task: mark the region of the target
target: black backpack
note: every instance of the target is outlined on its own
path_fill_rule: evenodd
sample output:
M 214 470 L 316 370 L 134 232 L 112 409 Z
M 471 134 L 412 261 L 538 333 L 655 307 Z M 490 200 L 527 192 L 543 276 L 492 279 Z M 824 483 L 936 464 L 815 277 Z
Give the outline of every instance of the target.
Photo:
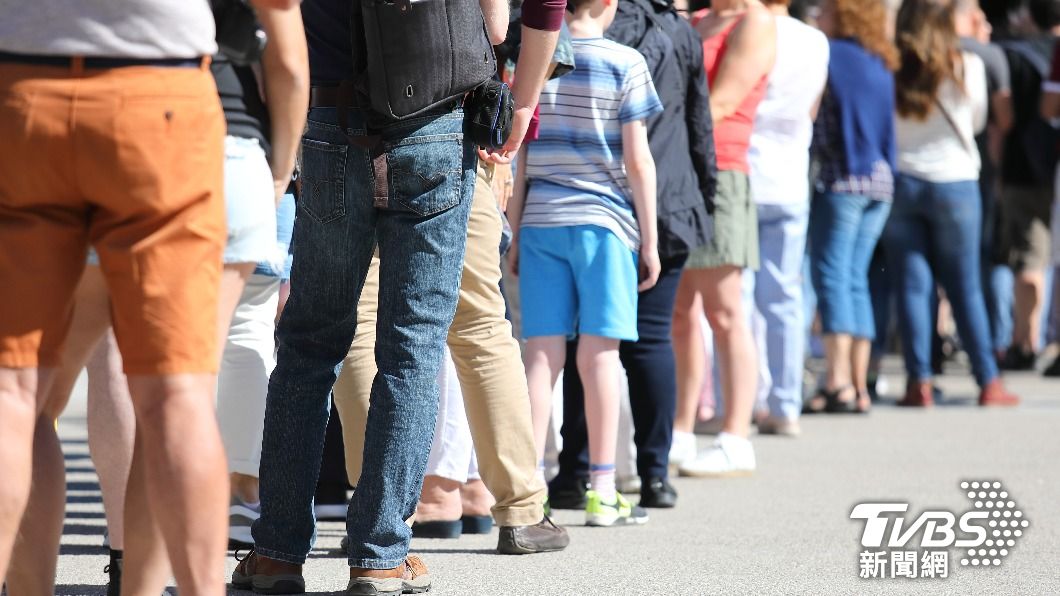
M 497 63 L 478 0 L 353 0 L 351 29 L 354 64 L 363 66 L 363 72 L 355 83 L 361 94 L 367 98 L 373 110 L 386 119 L 399 120 L 411 117 L 461 97 L 497 74 Z

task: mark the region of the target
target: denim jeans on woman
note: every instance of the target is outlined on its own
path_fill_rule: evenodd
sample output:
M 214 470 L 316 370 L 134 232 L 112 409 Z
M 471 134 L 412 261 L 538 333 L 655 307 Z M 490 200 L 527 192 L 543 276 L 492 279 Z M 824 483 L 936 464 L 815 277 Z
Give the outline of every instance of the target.
M 380 132 L 390 175 L 376 183 L 370 151 L 348 141 L 334 108 L 311 109 L 303 141 L 302 186 L 293 241 L 292 293 L 278 326 L 278 362 L 269 384 L 261 467 L 262 514 L 252 531 L 260 555 L 302 565 L 314 539 L 313 496 L 320 464 L 332 386 L 355 333 L 357 301 L 377 242 L 381 260 L 377 361 L 379 370 L 371 394 L 363 457 L 364 470 L 348 510 L 349 564 L 354 567 L 384 569 L 399 566 L 407 555 L 411 532 L 405 521 L 415 512 L 435 424 L 438 396 L 436 380 L 448 329 L 456 308 L 476 164 L 474 148 L 462 141 L 463 115 L 458 109 L 385 125 Z M 348 114 L 349 135 L 365 135 L 365 114 L 352 109 Z
M 758 337 L 760 357 L 765 363 L 768 374 L 768 383 L 760 383 L 759 396 L 768 408 L 771 415 L 789 420 L 798 418 L 801 412 L 803 399 L 802 388 L 806 336 L 802 284 L 802 265 L 806 247 L 809 206 L 805 201 L 792 204 L 758 203 L 757 208 L 761 266 L 744 284 L 745 298 L 749 313 L 757 311 L 764 321 L 764 337 Z
M 999 374 L 991 349 L 990 326 L 981 285 L 980 256 L 981 210 L 978 184 L 973 180 L 936 184 L 905 174 L 896 178 L 893 209 L 883 237 L 897 297 L 899 321 L 905 365 L 910 381 L 920 381 L 932 378 L 931 357 L 931 338 L 935 318 L 932 311 L 937 281 L 946 292 L 958 330 L 978 383 L 983 386 Z
M 875 339 L 874 315 L 869 291 L 868 272 L 873 253 L 891 207 L 889 203 L 860 195 L 825 192 L 818 192 L 814 196 L 810 211 L 809 232 L 811 275 L 817 297 L 822 329 L 825 334 L 844 334 L 863 339 Z

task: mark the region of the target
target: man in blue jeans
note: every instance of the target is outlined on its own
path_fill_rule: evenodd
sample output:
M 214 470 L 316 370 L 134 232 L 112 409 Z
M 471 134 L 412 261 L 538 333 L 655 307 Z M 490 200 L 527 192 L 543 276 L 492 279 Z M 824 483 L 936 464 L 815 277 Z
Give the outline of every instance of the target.
M 378 371 L 371 393 L 363 455 L 363 472 L 348 511 L 350 594 L 395 594 L 428 591 L 431 581 L 421 560 L 408 556 L 411 531 L 406 522 L 415 512 L 434 428 L 438 399 L 436 379 L 447 334 L 457 303 L 477 159 L 475 147 L 463 140 L 463 113 L 457 100 L 402 121 L 384 121 L 368 109 L 352 108 L 338 85 L 357 79 L 351 46 L 364 33 L 351 30 L 351 3 L 345 0 L 313 0 L 303 3 L 313 89 L 302 153 L 302 187 L 292 245 L 294 257 L 291 295 L 278 326 L 278 361 L 269 386 L 260 472 L 262 512 L 252 528 L 256 549 L 240 563 L 233 575 L 232 585 L 262 593 L 302 593 L 306 587 L 300 571 L 314 539 L 313 499 L 329 410 L 329 394 L 356 331 L 356 307 L 373 252 L 379 247 L 380 273 L 376 360 Z M 534 30 L 525 29 L 519 66 L 524 86 L 513 89 L 517 105 L 512 135 L 500 154 L 479 154 L 494 162 L 506 162 L 519 147 L 535 105 L 555 43 L 563 5 L 559 2 Z M 377 134 L 384 158 L 360 141 Z

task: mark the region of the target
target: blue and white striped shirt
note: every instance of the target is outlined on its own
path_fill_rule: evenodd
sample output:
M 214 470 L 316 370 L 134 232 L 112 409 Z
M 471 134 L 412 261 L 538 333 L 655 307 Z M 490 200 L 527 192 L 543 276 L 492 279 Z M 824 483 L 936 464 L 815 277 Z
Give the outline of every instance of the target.
M 602 38 L 573 40 L 575 68 L 571 73 L 547 83 L 541 95 L 539 138 L 529 145 L 526 174 L 530 185 L 521 222 L 522 226 L 547 227 L 595 225 L 611 230 L 635 251 L 639 249 L 639 232 L 623 160 L 622 125 L 644 119 L 664 110 L 644 58 L 636 50 Z

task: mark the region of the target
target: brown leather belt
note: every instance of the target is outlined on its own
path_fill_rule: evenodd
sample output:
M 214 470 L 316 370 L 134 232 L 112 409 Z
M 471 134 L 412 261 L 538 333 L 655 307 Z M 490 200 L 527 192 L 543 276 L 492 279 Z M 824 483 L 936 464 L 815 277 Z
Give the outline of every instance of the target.
M 310 90 L 310 95 L 309 108 L 316 108 L 321 107 L 326 108 L 333 108 L 338 107 L 339 103 L 341 86 L 313 86 Z
M 359 106 L 352 83 L 344 83 L 337 86 L 311 86 L 309 108 L 338 108 L 338 123 L 350 144 L 364 148 L 369 152 L 373 169 L 373 203 L 376 208 L 387 209 L 389 202 L 388 184 L 389 176 L 388 164 L 379 134 L 367 134 L 360 137 L 348 134 L 347 117 L 347 108 Z

